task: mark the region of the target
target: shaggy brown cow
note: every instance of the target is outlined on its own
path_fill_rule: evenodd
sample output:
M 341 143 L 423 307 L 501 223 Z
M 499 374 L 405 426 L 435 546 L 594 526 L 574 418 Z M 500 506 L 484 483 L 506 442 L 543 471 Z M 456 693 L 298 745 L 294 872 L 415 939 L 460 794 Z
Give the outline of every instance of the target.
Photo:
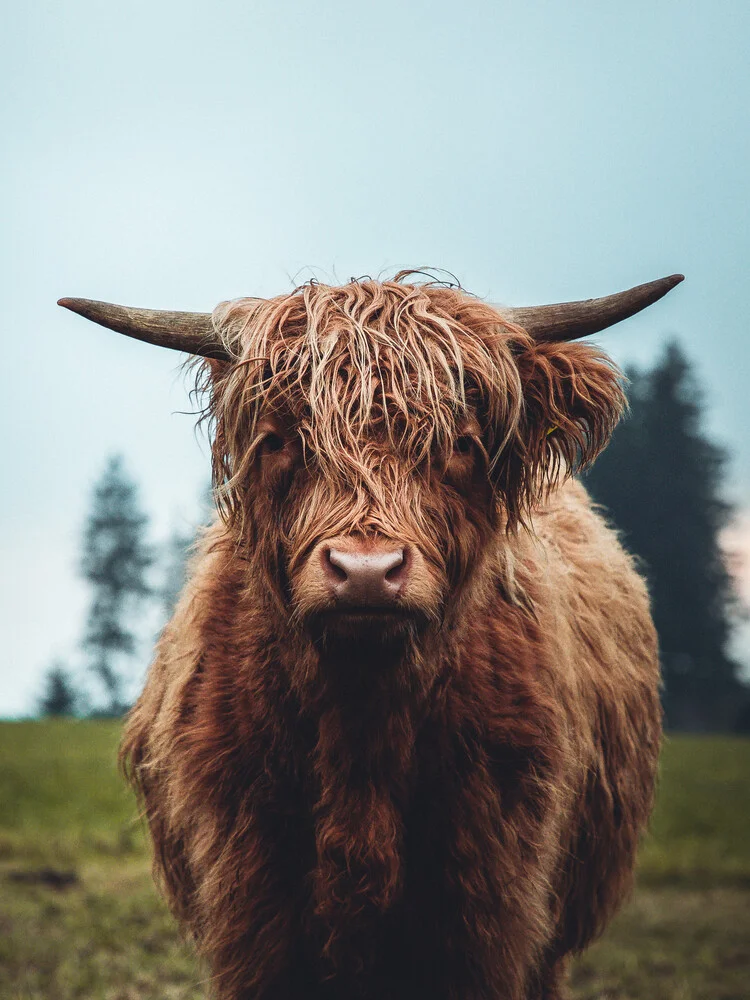
M 600 300 L 502 313 L 458 290 L 399 276 L 391 282 L 360 280 L 338 287 L 311 283 L 282 298 L 224 303 L 211 316 L 156 313 L 76 300 L 61 303 L 123 333 L 200 354 L 214 427 L 213 466 L 221 520 L 204 534 L 177 612 L 162 636 L 146 687 L 128 721 L 122 752 L 127 771 L 143 800 L 155 847 L 155 869 L 177 916 L 209 963 L 217 996 L 226 1000 L 552 1000 L 563 995 L 566 957 L 588 945 L 628 892 L 638 839 L 651 810 L 660 732 L 657 650 L 645 586 L 618 541 L 569 472 L 590 462 L 605 444 L 624 406 L 618 370 L 597 349 L 568 341 L 618 321 L 667 292 L 679 276 Z

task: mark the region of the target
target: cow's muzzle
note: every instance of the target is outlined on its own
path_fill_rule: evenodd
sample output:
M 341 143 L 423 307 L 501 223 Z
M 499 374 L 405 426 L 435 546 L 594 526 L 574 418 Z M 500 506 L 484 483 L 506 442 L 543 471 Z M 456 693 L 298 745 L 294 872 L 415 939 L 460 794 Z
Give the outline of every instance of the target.
M 321 569 L 326 581 L 326 585 L 335 601 L 335 607 L 344 613 L 389 612 L 397 607 L 408 579 L 410 562 L 408 548 L 385 543 L 367 543 L 353 541 L 323 547 L 320 553 Z
M 438 621 L 442 591 L 439 581 L 417 546 L 404 540 L 380 535 L 340 535 L 320 540 L 292 575 L 293 598 L 297 620 L 316 636 L 362 641 L 369 640 L 378 643 L 421 631 L 428 623 Z

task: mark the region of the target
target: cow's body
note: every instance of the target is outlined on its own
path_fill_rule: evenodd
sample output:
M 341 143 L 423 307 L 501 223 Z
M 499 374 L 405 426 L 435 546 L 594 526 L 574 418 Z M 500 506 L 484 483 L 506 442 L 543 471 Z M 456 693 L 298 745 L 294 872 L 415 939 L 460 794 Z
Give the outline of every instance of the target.
M 629 888 L 637 841 L 651 808 L 660 730 L 656 641 L 643 582 L 580 486 L 570 482 L 537 507 L 527 531 L 497 532 L 484 548 L 481 586 L 443 628 L 428 632 L 422 641 L 384 647 L 368 641 L 329 648 L 305 642 L 279 618 L 263 577 L 250 572 L 231 531 L 218 524 L 205 535 L 188 587 L 163 637 L 143 695 L 130 718 L 123 749 L 143 794 L 157 850 L 155 864 L 172 904 L 210 963 L 219 996 L 236 1000 L 389 1000 L 550 1000 L 561 995 L 566 955 L 584 947 L 606 922 Z
M 620 372 L 596 347 L 578 342 L 654 302 L 683 279 L 677 274 L 602 299 L 500 311 L 461 291 L 401 273 L 391 281 L 354 280 L 340 287 L 311 282 L 286 296 L 225 302 L 211 314 L 154 312 L 75 298 L 60 303 L 116 331 L 204 358 L 198 380 L 207 395 L 215 492 L 221 518 L 205 535 L 175 616 L 165 630 L 146 687 L 127 724 L 123 763 L 144 804 L 155 846 L 155 869 L 174 911 L 206 960 L 219 1000 L 555 1000 L 562 995 L 566 957 L 584 947 L 604 925 L 629 889 L 638 839 L 651 809 L 660 731 L 656 641 L 643 580 L 572 474 L 590 464 L 608 441 L 625 405 Z

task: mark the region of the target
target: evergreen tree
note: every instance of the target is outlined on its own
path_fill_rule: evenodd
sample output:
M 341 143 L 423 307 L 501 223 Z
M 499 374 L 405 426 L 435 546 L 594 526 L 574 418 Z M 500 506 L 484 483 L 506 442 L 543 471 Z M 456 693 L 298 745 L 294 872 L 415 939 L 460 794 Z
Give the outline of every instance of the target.
M 81 568 L 93 591 L 83 644 L 90 657 L 90 667 L 99 679 L 106 694 L 106 710 L 107 714 L 120 715 L 125 709 L 124 692 L 125 678 L 122 671 L 122 660 L 133 655 L 136 649 L 136 638 L 131 625 L 133 616 L 150 592 L 146 574 L 154 559 L 145 539 L 148 517 L 140 510 L 136 485 L 124 472 L 121 457 L 115 456 L 109 459 L 104 474 L 95 488 L 92 507 L 85 529 Z
M 39 703 L 39 710 L 42 715 L 56 717 L 74 715 L 78 706 L 79 697 L 70 675 L 61 664 L 56 662 L 50 667 L 45 676 L 45 688 Z
M 706 438 L 702 429 L 703 399 L 689 362 L 678 345 L 671 342 L 652 371 L 629 371 L 631 412 L 616 431 L 612 441 L 589 474 L 586 482 L 595 498 L 607 507 L 628 548 L 640 557 L 649 582 L 660 646 L 664 684 L 663 699 L 667 723 L 673 728 L 712 729 L 728 727 L 738 709 L 741 690 L 737 666 L 727 654 L 735 601 L 731 580 L 719 542 L 719 534 L 731 515 L 731 507 L 721 498 L 726 454 Z

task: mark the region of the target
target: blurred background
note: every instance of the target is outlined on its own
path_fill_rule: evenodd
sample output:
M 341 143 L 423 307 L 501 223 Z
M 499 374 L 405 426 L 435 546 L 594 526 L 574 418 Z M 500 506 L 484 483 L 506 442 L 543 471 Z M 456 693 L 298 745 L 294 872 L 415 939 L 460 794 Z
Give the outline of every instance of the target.
M 737 1000 L 750 997 L 750 625 L 750 436 L 747 432 L 750 97 L 750 6 L 743 2 L 510 2 L 306 3 L 290 0 L 204 3 L 132 0 L 126 4 L 42 0 L 6 10 L 0 67 L 5 154 L 0 161 L 2 327 L 4 368 L 2 517 L 0 738 L 0 995 L 21 999 L 203 997 L 202 976 L 150 885 L 146 841 L 114 767 L 120 716 L 140 687 L 153 641 L 182 584 L 185 555 L 197 527 L 210 516 L 208 455 L 179 356 L 111 334 L 55 307 L 59 296 L 80 296 L 149 307 L 208 311 L 225 297 L 279 294 L 312 277 L 333 281 L 429 265 L 455 273 L 465 288 L 493 302 L 522 305 L 601 295 L 680 270 L 687 280 L 660 303 L 597 338 L 630 376 L 631 413 L 586 479 L 649 577 L 661 645 L 668 738 L 653 829 L 644 846 L 634 902 L 574 970 L 575 997 Z

